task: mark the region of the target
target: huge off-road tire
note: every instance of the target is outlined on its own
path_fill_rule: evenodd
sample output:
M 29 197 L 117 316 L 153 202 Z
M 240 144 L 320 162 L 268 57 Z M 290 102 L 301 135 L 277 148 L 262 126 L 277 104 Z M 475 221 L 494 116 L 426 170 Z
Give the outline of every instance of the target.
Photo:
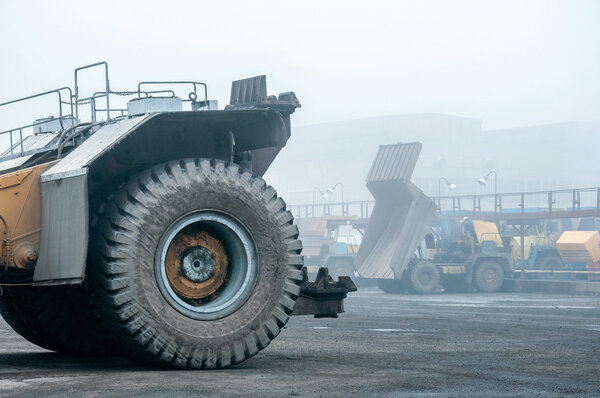
M 438 268 L 430 262 L 422 261 L 414 265 L 409 271 L 409 277 L 411 290 L 415 293 L 422 294 L 429 294 L 434 292 L 437 288 L 440 281 L 440 274 Z
M 136 357 L 179 368 L 222 368 L 241 362 L 265 348 L 286 323 L 298 296 L 303 262 L 297 228 L 283 200 L 261 179 L 238 167 L 214 160 L 184 159 L 156 166 L 135 176 L 118 191 L 101 212 L 102 216 L 94 234 L 93 264 L 90 271 L 93 289 L 101 299 L 100 310 L 107 326 L 123 347 Z
M 556 254 L 547 254 L 536 266 L 536 268 L 542 270 L 552 270 L 556 271 L 565 269 L 564 263 L 560 255 Z M 571 277 L 567 274 L 559 273 L 544 272 L 542 273 L 536 273 L 538 279 L 547 280 L 567 280 Z
M 407 288 L 402 280 L 394 279 L 377 279 L 377 285 L 379 289 L 386 293 L 391 294 L 401 294 L 407 291 Z
M 486 293 L 492 293 L 500 290 L 504 281 L 504 272 L 502 267 L 498 262 L 488 260 L 477 265 L 474 274 L 474 279 L 475 285 L 479 291 Z
M 108 331 L 101 325 L 101 321 L 95 310 L 94 302 L 89 292 L 83 286 L 56 286 L 54 287 L 3 287 L 0 299 L 0 312 L 7 323 L 19 334 L 32 343 L 49 350 L 74 355 L 105 355 L 119 352 L 119 348 L 115 341 L 109 337 Z

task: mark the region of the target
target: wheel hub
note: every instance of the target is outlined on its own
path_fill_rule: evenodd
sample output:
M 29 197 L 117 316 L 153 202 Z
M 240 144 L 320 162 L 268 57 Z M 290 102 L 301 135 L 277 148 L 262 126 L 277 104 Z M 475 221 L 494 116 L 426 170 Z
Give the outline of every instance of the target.
M 420 282 L 423 284 L 429 284 L 432 278 L 429 272 L 421 272 L 420 277 Z
M 490 270 L 484 274 L 484 278 L 486 281 L 487 282 L 492 282 L 496 280 L 497 279 L 496 276 L 495 272 L 494 272 Z
M 213 235 L 205 231 L 192 228 L 181 231 L 170 243 L 165 260 L 166 271 L 169 284 L 178 295 L 188 299 L 197 300 L 205 298 L 216 292 L 225 280 L 228 266 L 228 259 L 222 243 Z
M 158 286 L 166 299 L 175 309 L 188 316 L 199 319 L 217 319 L 231 313 L 241 306 L 251 292 L 257 277 L 258 265 L 254 244 L 247 230 L 236 220 L 225 214 L 209 211 L 201 211 L 184 217 L 169 228 L 162 239 L 158 249 L 155 267 Z
M 207 280 L 214 275 L 215 265 L 215 255 L 207 249 L 201 246 L 197 246 L 189 250 L 183 257 L 182 263 L 183 269 L 183 274 L 189 279 L 195 282 L 202 282 Z

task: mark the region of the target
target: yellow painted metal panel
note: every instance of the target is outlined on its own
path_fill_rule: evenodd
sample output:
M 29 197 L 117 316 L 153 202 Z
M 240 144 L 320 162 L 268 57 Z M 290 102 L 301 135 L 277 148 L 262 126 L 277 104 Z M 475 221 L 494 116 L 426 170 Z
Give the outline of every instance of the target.
M 477 220 L 472 221 L 476 237 L 479 243 L 483 241 L 495 241 L 498 248 L 504 248 L 503 243 L 496 223 L 487 221 Z
M 598 262 L 600 259 L 600 234 L 596 231 L 564 231 L 557 241 L 556 246 L 561 256 L 565 262 Z
M 466 270 L 465 266 L 440 266 L 439 268 L 441 273 L 444 274 L 463 274 L 467 271 Z

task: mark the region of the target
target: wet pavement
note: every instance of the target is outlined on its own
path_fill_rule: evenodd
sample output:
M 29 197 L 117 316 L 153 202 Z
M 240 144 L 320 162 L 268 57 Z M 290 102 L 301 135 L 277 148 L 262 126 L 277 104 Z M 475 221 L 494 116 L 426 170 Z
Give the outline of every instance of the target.
M 98 359 L 67 357 L 44 350 L 26 342 L 0 320 L 0 396 L 40 397 L 77 396 L 103 397 L 124 396 L 150 397 L 201 396 L 280 397 L 284 396 L 463 397 L 533 397 L 600 397 L 600 297 L 517 293 L 434 295 L 387 295 L 374 288 L 368 288 L 350 295 L 346 302 L 346 312 L 337 319 L 314 319 L 306 316 L 292 317 L 286 328 L 272 344 L 253 358 L 233 368 L 213 371 L 180 371 L 153 368 L 120 358 Z

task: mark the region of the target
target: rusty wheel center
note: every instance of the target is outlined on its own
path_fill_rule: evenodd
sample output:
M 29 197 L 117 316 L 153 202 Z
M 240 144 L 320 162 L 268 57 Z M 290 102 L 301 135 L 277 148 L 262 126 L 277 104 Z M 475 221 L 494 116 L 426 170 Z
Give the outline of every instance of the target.
M 178 311 L 189 317 L 197 319 L 218 319 L 237 311 L 249 297 L 257 280 L 259 263 L 253 239 L 247 229 L 235 218 L 225 213 L 207 210 L 189 214 L 168 227 L 158 245 L 155 260 L 155 271 L 158 287 L 169 304 Z
M 216 292 L 226 279 L 229 262 L 223 245 L 219 239 L 205 231 L 190 228 L 182 231 L 172 240 L 167 252 L 165 262 L 166 272 L 169 284 L 178 295 L 186 299 L 197 300 L 206 298 Z

